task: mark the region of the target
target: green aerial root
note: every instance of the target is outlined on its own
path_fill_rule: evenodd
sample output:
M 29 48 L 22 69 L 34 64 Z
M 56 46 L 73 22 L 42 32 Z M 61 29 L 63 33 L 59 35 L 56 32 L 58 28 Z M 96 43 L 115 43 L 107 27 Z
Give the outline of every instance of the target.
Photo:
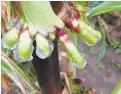
M 3 47 L 6 48 L 10 49 L 18 42 L 19 38 L 19 30 L 15 28 L 11 29 L 13 30 L 7 32 L 3 37 L 3 41 L 2 39 L 3 43 Z
M 83 69 L 85 66 L 86 62 L 84 58 L 80 56 L 80 54 L 76 47 L 74 45 L 71 40 L 68 36 L 64 30 L 58 30 L 57 33 L 58 31 L 58 35 L 59 39 L 63 44 L 67 52 L 72 59 L 74 63 L 74 66 L 80 69 Z
M 38 47 L 41 51 L 43 55 L 48 56 L 50 52 L 50 47 L 48 42 L 46 38 L 45 38 L 39 33 L 38 32 L 36 36 L 35 39 L 36 37 L 36 41 L 37 49 Z
M 32 39 L 30 37 L 29 31 L 24 31 L 20 36 L 20 38 L 18 46 L 18 52 L 19 58 L 23 60 L 29 57 L 31 52 Z
M 85 23 L 86 22 L 81 21 L 79 22 L 80 26 L 80 33 L 79 34 L 84 41 L 89 45 L 91 46 L 92 45 L 96 44 L 101 38 L 102 37 L 100 32 L 96 30 L 95 30 L 90 26 Z

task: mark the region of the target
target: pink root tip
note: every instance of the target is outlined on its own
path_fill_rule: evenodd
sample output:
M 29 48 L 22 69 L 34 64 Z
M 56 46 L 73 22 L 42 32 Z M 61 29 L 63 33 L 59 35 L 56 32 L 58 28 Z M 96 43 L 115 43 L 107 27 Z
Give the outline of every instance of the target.
M 71 18 L 68 20 L 67 19 L 66 25 L 68 28 L 72 28 L 73 27 L 73 23 L 71 22 L 73 22 L 75 18 L 73 17 Z
M 66 33 L 64 30 L 60 29 L 58 29 L 57 32 L 58 38 L 63 36 L 67 34 Z
M 78 10 L 75 10 L 74 18 L 75 17 L 77 19 L 81 18 L 80 17 L 80 14 Z
M 80 29 L 79 23 L 76 23 L 79 25 L 75 26 L 73 22 L 78 20 L 74 17 L 76 16 L 73 17 L 66 22 L 66 26 L 72 30 L 74 32 L 79 33 L 79 29 Z

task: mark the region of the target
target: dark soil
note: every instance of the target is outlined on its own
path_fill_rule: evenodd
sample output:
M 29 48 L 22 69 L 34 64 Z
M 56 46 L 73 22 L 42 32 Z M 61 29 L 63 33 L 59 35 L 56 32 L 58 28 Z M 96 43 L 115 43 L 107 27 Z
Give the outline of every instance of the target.
M 108 45 L 107 48 L 105 56 L 102 61 L 98 62 L 96 60 L 98 55 L 100 44 L 99 42 L 94 48 L 93 46 L 95 53 L 96 51 L 95 55 L 93 55 L 89 54 L 90 47 L 84 46 L 84 49 L 85 57 L 87 61 L 88 62 L 86 67 L 82 70 L 77 70 L 77 78 L 85 78 L 87 82 L 86 85 L 88 87 L 92 87 L 96 89 L 97 93 L 97 94 L 101 94 L 102 91 L 103 93 L 104 94 L 111 94 L 112 89 L 113 89 L 116 84 L 121 78 L 121 69 L 116 67 L 115 68 L 115 64 L 121 64 L 121 55 L 118 55 L 114 53 L 114 49 Z M 104 71 L 103 71 L 96 66 L 99 64 L 103 64 L 105 66 Z

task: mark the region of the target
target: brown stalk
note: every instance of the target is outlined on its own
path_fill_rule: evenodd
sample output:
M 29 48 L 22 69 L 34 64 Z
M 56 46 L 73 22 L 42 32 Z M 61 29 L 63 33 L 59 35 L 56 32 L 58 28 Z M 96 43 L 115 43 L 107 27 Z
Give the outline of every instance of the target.
M 1 16 L 5 23 L 5 25 L 6 25 L 8 21 L 7 14 L 8 14 L 7 11 L 7 6 L 5 1 L 2 1 L 1 4 Z
M 61 78 L 64 78 L 65 80 L 66 86 L 65 84 L 64 89 L 62 93 L 63 94 L 72 94 L 71 84 L 70 84 L 68 76 L 67 77 L 66 73 L 62 72 L 60 72 Z
M 111 39 L 110 34 L 108 30 L 105 30 L 107 38 L 106 36 L 106 39 L 109 44 L 111 43 Z
M 62 52 L 59 53 L 59 57 L 61 59 L 59 60 L 66 59 L 66 63 L 65 61 L 66 67 L 66 71 L 65 72 L 69 78 L 70 79 L 75 79 L 76 77 L 76 68 L 73 67 L 71 63 L 72 62 L 70 58 L 67 54 L 67 53 L 62 51 Z
M 1 20 L 1 24 L 2 22 L 1 27 L 1 31 L 2 35 L 1 33 L 2 36 L 5 32 L 6 34 L 7 29 L 5 23 L 5 22 L 2 18 Z
M 61 80 L 60 77 L 59 65 L 58 56 L 58 46 L 57 39 L 56 39 L 53 41 L 54 45 L 54 49 L 50 57 L 49 57 L 45 59 L 40 59 L 40 58 L 36 56 L 35 50 L 34 49 L 33 56 L 32 64 L 37 78 L 39 86 L 40 86 L 40 90 L 42 94 L 62 94 Z M 55 2 L 51 2 L 52 7 L 56 14 L 58 13 L 63 6 L 63 3 L 60 1 L 53 1 Z
M 68 3 L 67 1 L 66 4 L 65 2 L 62 8 L 58 14 L 56 15 L 64 22 L 65 22 L 72 17 L 74 13 L 73 8 L 70 7 Z
M 50 57 L 49 57 L 45 59 L 40 59 L 40 58 L 36 56 L 35 50 L 34 49 L 33 55 L 33 59 L 32 61 L 33 67 L 35 71 L 36 76 L 39 84 L 41 93 L 44 94 L 61 94 L 62 92 L 61 81 L 60 79 L 59 68 L 58 55 L 57 40 L 54 40 L 54 49 Z
M 104 24 L 104 29 L 106 36 L 106 41 L 110 44 L 111 43 L 111 39 L 109 31 L 109 28 L 106 22 L 101 18 L 102 20 L 103 26 Z
M 20 1 L 12 1 L 12 5 L 14 6 L 14 11 L 17 11 L 21 17 L 22 16 L 24 15 L 24 14 L 22 10 L 22 8 L 20 4 Z M 16 12 L 15 13 L 17 16 Z
M 71 79 L 75 79 L 76 77 L 76 68 L 74 67 L 73 66 L 71 63 L 72 62 L 69 58 L 71 57 L 67 57 L 66 60 L 66 68 L 67 76 Z

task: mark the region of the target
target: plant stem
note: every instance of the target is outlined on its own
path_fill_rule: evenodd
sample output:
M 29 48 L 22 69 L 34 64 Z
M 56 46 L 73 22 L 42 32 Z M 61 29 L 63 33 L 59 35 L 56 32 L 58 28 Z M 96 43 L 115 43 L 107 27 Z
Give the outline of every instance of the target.
M 33 59 L 32 61 L 33 67 L 35 71 L 36 75 L 40 88 L 41 93 L 44 94 L 61 94 L 62 92 L 61 83 L 59 69 L 58 55 L 58 51 L 57 40 L 52 41 L 54 42 L 54 50 L 51 56 L 45 59 L 40 59 L 40 58 L 36 56 L 35 50 L 34 49 Z

